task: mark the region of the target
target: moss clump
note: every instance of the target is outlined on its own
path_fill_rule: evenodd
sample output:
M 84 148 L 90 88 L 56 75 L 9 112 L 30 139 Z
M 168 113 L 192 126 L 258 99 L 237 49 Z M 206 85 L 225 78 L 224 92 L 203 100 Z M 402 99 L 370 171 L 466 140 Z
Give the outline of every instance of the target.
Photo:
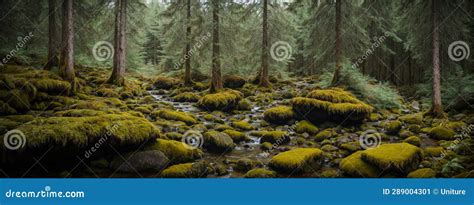
M 435 147 L 428 147 L 424 148 L 424 152 L 427 156 L 434 157 L 440 157 L 445 151 L 445 149 L 443 147 L 439 146 Z
M 185 92 L 180 94 L 179 94 L 173 97 L 173 100 L 177 102 L 198 102 L 200 98 L 200 96 L 192 92 Z
M 209 131 L 204 134 L 204 142 L 203 146 L 210 152 L 217 153 L 224 153 L 231 152 L 235 146 L 234 142 L 230 136 L 224 133 L 216 131 Z
M 203 109 L 212 111 L 217 110 L 227 111 L 233 109 L 238 105 L 239 101 L 243 98 L 241 93 L 238 91 L 232 90 L 229 90 L 225 91 L 213 94 L 208 94 L 202 97 L 198 102 L 198 106 Z
M 9 115 L 16 114 L 17 112 L 16 110 L 6 103 L 2 101 L 0 101 L 0 115 Z
M 37 89 L 39 91 L 47 93 L 53 95 L 68 94 L 71 88 L 71 84 L 69 82 L 60 80 L 50 79 L 39 79 L 37 80 L 33 80 L 32 83 Z
M 383 124 L 383 127 L 385 131 L 389 134 L 397 134 L 400 130 L 402 127 L 402 122 L 398 120 L 391 120 L 393 121 L 388 121 Z
M 250 141 L 250 138 L 248 137 L 243 133 L 238 131 L 227 129 L 228 130 L 224 130 L 223 133 L 225 133 L 230 136 L 235 143 L 238 143 L 244 141 Z
M 319 122 L 332 121 L 340 122 L 349 121 L 357 122 L 362 120 L 370 115 L 374 109 L 372 106 L 366 104 L 359 100 L 350 93 L 338 88 L 332 88 L 334 89 L 320 90 L 315 90 L 311 92 L 305 97 L 297 97 L 292 99 L 293 111 L 301 118 L 306 118 L 315 123 Z
M 224 87 L 234 89 L 241 88 L 245 85 L 246 81 L 245 79 L 239 76 L 235 75 L 228 75 L 223 77 L 224 85 Z
M 402 142 L 405 142 L 411 144 L 415 146 L 420 146 L 421 144 L 421 139 L 419 137 L 415 136 L 411 136 L 407 138 Z
M 269 165 L 272 169 L 286 173 L 296 172 L 311 172 L 316 170 L 320 167 L 322 159 L 323 153 L 322 151 L 316 148 L 295 148 L 295 149 L 288 151 L 280 153 L 272 158 Z
M 261 144 L 260 149 L 264 151 L 272 150 L 273 148 L 273 147 L 272 143 L 266 142 L 265 142 Z
M 153 86 L 155 89 L 170 89 L 179 84 L 179 80 L 174 78 L 167 77 L 161 76 L 157 76 L 154 81 Z
M 277 177 L 277 173 L 273 171 L 262 168 L 256 168 L 247 172 L 244 176 L 244 178 L 275 178 Z
M 252 160 L 247 158 L 243 158 L 238 160 L 234 169 L 241 172 L 246 172 L 258 166 L 262 166 L 262 164 L 257 161 Z
M 401 116 L 399 119 L 403 122 L 409 124 L 415 124 L 419 125 L 423 124 L 423 113 L 414 113 L 416 114 L 412 114 Z
M 109 112 L 103 111 L 94 110 L 88 109 L 70 109 L 72 110 L 67 110 L 54 113 L 57 115 L 55 116 L 70 117 L 78 117 L 93 116 L 104 115 L 108 113 Z M 110 113 L 114 113 L 113 111 L 109 111 Z
M 324 140 L 328 139 L 334 136 L 335 133 L 334 132 L 332 129 L 328 128 L 329 129 L 326 129 L 320 132 L 315 136 L 315 140 L 319 142 L 323 141 Z
M 110 88 L 107 88 L 103 87 L 99 89 L 96 92 L 98 96 L 103 97 L 110 97 L 119 98 L 120 96 L 114 89 Z
M 31 100 L 29 95 L 27 93 L 17 89 L 14 89 L 9 91 L 7 97 L 6 96 L 7 101 L 6 101 L 10 106 L 18 111 L 23 112 L 29 111 L 31 107 L 31 103 L 30 105 Z
M 245 121 L 235 121 L 231 123 L 232 127 L 233 127 L 240 130 L 246 131 L 255 129 L 249 122 Z
M 155 143 L 146 149 L 158 150 L 162 152 L 164 154 L 169 158 L 171 162 L 176 163 L 181 163 L 190 162 L 202 157 L 203 153 L 200 149 L 192 149 L 187 146 L 181 142 L 175 141 L 173 140 L 157 139 Z
M 168 178 L 197 178 L 206 177 L 208 173 L 208 167 L 207 163 L 203 162 L 197 162 L 195 163 L 187 163 L 174 165 L 169 167 L 161 172 L 161 177 Z
M 269 122 L 277 124 L 286 124 L 293 119 L 294 114 L 291 107 L 285 106 L 278 106 L 266 110 L 264 113 L 264 119 Z
M 436 177 L 436 173 L 433 169 L 429 168 L 422 168 L 409 173 L 407 176 L 407 178 L 434 178 Z
M 382 171 L 376 167 L 362 160 L 361 156 L 363 151 L 358 151 L 345 158 L 340 161 L 339 165 L 340 169 L 349 175 L 353 177 L 362 177 L 373 178 L 378 177 L 381 175 Z
M 108 142 L 120 145 L 134 145 L 150 139 L 156 138 L 160 136 L 160 131 L 154 125 L 144 118 L 135 117 L 127 113 L 119 113 L 117 114 L 102 114 L 95 116 L 71 117 L 60 117 L 38 118 L 28 123 L 22 125 L 16 128 L 22 131 L 27 138 L 26 146 L 30 147 L 49 146 L 53 144 L 63 146 L 70 145 L 78 147 L 90 146 L 90 144 L 95 142 L 105 135 L 109 133 L 110 135 Z
M 245 99 L 242 100 L 238 103 L 237 108 L 238 110 L 247 111 L 252 109 L 252 105 L 249 100 Z
M 134 112 L 135 111 L 145 114 L 150 114 L 152 112 L 150 108 L 151 107 L 145 106 L 142 106 L 134 108 Z
M 451 129 L 441 126 L 437 126 L 433 128 L 432 128 L 429 133 L 430 137 L 434 139 L 441 140 L 450 140 L 454 139 L 455 135 L 455 132 Z
M 363 160 L 367 162 L 376 166 L 381 169 L 386 169 L 396 171 L 403 173 L 407 173 L 416 168 L 417 168 L 423 157 L 422 149 L 407 143 L 395 143 L 393 144 L 384 144 L 377 147 L 378 148 L 369 149 L 363 152 L 361 156 Z
M 307 133 L 312 135 L 318 133 L 319 131 L 318 127 L 317 127 L 310 122 L 305 120 L 303 121 L 301 121 L 296 124 L 296 132 L 299 133 Z
M 197 123 L 197 120 L 195 116 L 191 114 L 184 112 L 176 111 L 165 109 L 157 111 L 156 111 L 151 114 L 152 116 L 157 117 L 168 120 L 179 121 L 186 123 L 188 125 L 192 125 Z
M 266 142 L 268 142 L 272 144 L 276 144 L 280 145 L 288 143 L 290 140 L 290 139 L 286 132 L 282 131 L 261 131 L 257 132 L 253 132 L 252 135 L 260 137 L 260 143 L 262 144 Z
M 371 113 L 369 116 L 369 120 L 373 122 L 374 122 L 378 121 L 382 119 L 382 116 L 380 114 L 376 113 Z

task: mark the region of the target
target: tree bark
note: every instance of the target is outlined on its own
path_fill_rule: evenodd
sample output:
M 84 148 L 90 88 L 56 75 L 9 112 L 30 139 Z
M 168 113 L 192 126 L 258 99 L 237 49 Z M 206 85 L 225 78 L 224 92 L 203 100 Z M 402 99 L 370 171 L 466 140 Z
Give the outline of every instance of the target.
M 432 30 L 433 28 L 432 37 L 432 61 L 433 67 L 432 96 L 432 106 L 429 112 L 430 115 L 437 118 L 443 118 L 444 114 L 442 106 L 441 96 L 440 73 L 440 56 L 439 51 L 440 47 L 439 36 L 440 35 L 439 30 L 439 21 L 438 0 L 432 0 Z
M 212 75 L 210 91 L 212 93 L 218 92 L 219 90 L 223 88 L 223 86 L 220 66 L 220 55 L 219 34 L 219 0 L 212 0 L 213 14 L 212 12 L 213 20 L 213 31 L 212 52 Z
M 74 38 L 73 15 L 73 0 L 63 0 L 63 14 L 62 43 L 62 47 L 60 63 L 59 74 L 62 78 L 69 81 L 73 86 L 74 91 L 75 84 L 74 61 Z
M 335 27 L 336 33 L 335 52 L 336 66 L 333 77 L 332 82 L 332 86 L 336 86 L 338 83 L 340 79 L 340 74 L 342 65 L 341 64 L 342 41 L 341 36 L 341 22 L 342 18 L 341 9 L 342 0 L 336 0 L 336 23 L 335 21 L 336 26 Z
M 261 69 L 260 73 L 259 86 L 264 87 L 270 87 L 269 74 L 268 68 L 269 66 L 268 51 L 269 53 L 268 32 L 268 0 L 263 0 L 263 12 L 262 33 L 262 43 L 261 64 Z
M 126 14 L 127 0 L 116 0 L 116 9 L 115 28 L 114 41 L 115 43 L 114 50 L 113 69 L 112 74 L 109 80 L 109 83 L 114 84 L 122 87 L 125 83 L 125 77 L 124 79 L 125 74 L 126 52 Z
M 185 55 L 188 55 L 188 58 L 186 58 L 185 65 L 185 69 L 184 84 L 190 86 L 188 85 L 192 85 L 191 70 L 191 56 L 189 56 L 191 49 L 191 21 L 190 23 L 191 15 L 191 0 L 187 0 L 187 20 L 186 25 L 187 23 L 186 34 L 186 51 Z
M 58 42 L 59 42 L 58 26 L 56 20 L 57 16 L 56 14 L 57 4 L 56 0 L 48 0 L 48 21 L 49 19 L 48 28 L 48 53 L 47 62 L 45 66 L 44 67 L 45 70 L 49 70 L 54 66 L 58 66 L 59 48 Z

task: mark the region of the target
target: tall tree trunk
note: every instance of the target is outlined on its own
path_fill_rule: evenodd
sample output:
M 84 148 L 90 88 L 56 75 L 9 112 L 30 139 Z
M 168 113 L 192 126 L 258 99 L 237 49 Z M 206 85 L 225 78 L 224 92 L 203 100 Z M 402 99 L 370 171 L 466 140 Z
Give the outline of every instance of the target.
M 57 5 L 58 7 L 56 0 L 48 0 L 48 17 L 49 21 L 48 26 L 48 53 L 47 62 L 45 66 L 44 67 L 45 70 L 49 70 L 54 66 L 58 66 L 59 48 L 58 42 L 59 42 L 58 26 L 56 20 L 57 16 L 56 13 Z
M 440 35 L 439 30 L 439 10 L 438 12 L 439 4 L 438 6 L 439 0 L 432 0 L 432 30 L 433 28 L 432 35 L 432 56 L 433 76 L 432 87 L 433 91 L 432 96 L 432 106 L 429 114 L 434 117 L 441 118 L 445 116 L 443 111 L 441 98 L 440 71 L 440 56 L 439 52 L 440 47 L 439 36 Z
M 268 0 L 263 0 L 263 10 L 262 35 L 262 43 L 261 64 L 261 69 L 259 78 L 259 86 L 264 87 L 268 87 L 271 85 L 269 79 L 269 73 L 268 69 L 269 65 L 268 52 L 269 52 L 268 33 Z
M 75 84 L 74 61 L 74 38 L 73 15 L 73 0 L 63 0 L 63 14 L 62 37 L 62 47 L 60 63 L 59 74 L 62 78 L 71 82 L 74 92 Z
M 112 74 L 109 80 L 109 83 L 114 84 L 122 87 L 125 83 L 125 77 L 124 79 L 125 74 L 126 52 L 126 14 L 127 0 L 116 0 L 116 9 L 115 30 L 114 39 L 115 43 L 114 50 L 113 69 Z
M 212 93 L 216 92 L 223 88 L 223 86 L 220 65 L 220 55 L 219 34 L 219 0 L 212 0 L 213 14 L 212 12 L 213 20 L 213 32 L 212 53 L 212 75 L 210 91 Z
M 341 9 L 342 0 L 336 0 L 336 24 L 335 28 L 336 32 L 335 52 L 336 66 L 331 84 L 333 86 L 337 85 L 340 79 L 341 66 L 341 55 L 342 49 L 341 28 L 341 22 L 342 18 Z
M 191 70 L 191 60 L 189 54 L 191 50 L 191 21 L 190 23 L 191 15 L 191 0 L 187 0 L 187 20 L 186 25 L 187 23 L 186 34 L 186 54 L 184 55 L 188 55 L 188 58 L 186 58 L 185 67 L 184 85 L 192 85 Z

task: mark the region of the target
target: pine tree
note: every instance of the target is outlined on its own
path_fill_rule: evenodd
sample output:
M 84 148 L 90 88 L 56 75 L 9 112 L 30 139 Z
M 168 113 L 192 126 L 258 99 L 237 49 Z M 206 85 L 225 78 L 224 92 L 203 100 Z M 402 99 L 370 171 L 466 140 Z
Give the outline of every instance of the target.
M 114 43 L 115 41 L 114 50 L 113 69 L 112 74 L 108 82 L 114 84 L 121 86 L 125 84 L 125 79 L 124 74 L 125 76 L 126 52 L 126 23 L 127 15 L 126 11 L 127 5 L 127 0 L 116 0 L 116 15 L 115 24 Z

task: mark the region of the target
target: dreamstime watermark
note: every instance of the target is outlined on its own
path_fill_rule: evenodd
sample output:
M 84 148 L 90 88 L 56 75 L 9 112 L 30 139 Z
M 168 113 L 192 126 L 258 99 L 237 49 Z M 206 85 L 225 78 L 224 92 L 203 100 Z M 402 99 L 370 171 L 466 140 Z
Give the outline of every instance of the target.
M 113 124 L 111 127 L 107 128 L 107 129 L 104 135 L 89 149 L 85 151 L 84 156 L 85 158 L 89 158 L 105 143 L 106 143 L 109 138 L 116 132 L 120 125 L 117 123 L 118 124 Z
M 468 59 L 470 54 L 470 50 L 469 46 L 466 42 L 462 41 L 455 41 L 451 43 L 448 48 L 448 54 L 449 58 L 453 61 L 458 62 L 462 60 Z
M 444 150 L 443 150 L 438 158 L 438 159 L 442 159 L 446 157 L 447 156 L 449 151 L 453 150 L 464 140 L 468 138 L 471 138 L 471 135 L 470 135 L 474 129 L 474 125 L 471 124 L 471 125 L 462 128 L 461 133 L 457 134 L 454 136 L 455 140 Z
M 208 32 L 198 40 L 197 43 L 195 43 L 191 49 L 174 64 L 174 69 L 176 70 L 180 69 L 180 68 L 186 60 L 190 58 L 202 47 L 204 43 L 208 41 L 211 36 L 211 34 L 212 33 Z
M 4 145 L 7 149 L 12 150 L 17 150 L 24 147 L 26 143 L 26 138 L 24 133 L 20 130 L 15 129 L 9 131 L 5 134 L 3 139 Z
M 288 42 L 284 41 L 278 41 L 274 43 L 273 43 L 270 49 L 270 53 L 272 58 L 276 61 L 285 61 L 289 59 L 291 57 L 292 53 L 292 48 L 290 44 Z
M 28 35 L 22 37 L 22 36 L 17 37 L 18 42 L 17 43 L 15 49 L 11 50 L 0 62 L 0 66 L 4 66 L 3 65 L 8 63 L 8 61 L 12 59 L 26 44 L 26 43 L 30 41 L 34 36 L 32 32 L 29 32 Z
M 390 36 L 390 34 L 389 32 L 385 32 L 384 35 L 378 37 L 374 37 L 373 40 L 374 41 L 371 46 L 371 47 L 366 50 L 363 55 L 356 60 L 352 65 L 352 68 L 355 69 L 359 67 L 359 65 L 363 63 L 368 57 L 372 55 L 375 50 L 375 49 L 379 48 L 384 41 Z
M 292 133 L 295 133 L 297 121 L 296 123 L 289 127 L 287 131 L 284 136 L 281 137 L 277 139 L 276 140 L 273 144 L 272 142 L 272 146 L 269 150 L 265 150 L 264 153 L 271 154 L 269 153 L 276 149 L 282 145 L 290 139 L 290 136 L 288 136 Z
M 372 130 L 367 130 L 362 133 L 359 137 L 359 142 L 360 146 L 364 149 L 369 149 L 378 147 L 381 143 L 381 137 L 380 133 L 375 130 L 374 130 L 370 129 Z
M 204 139 L 201 133 L 201 132 L 194 130 L 188 130 L 187 133 L 186 131 L 182 137 L 182 143 L 187 147 L 190 149 L 192 149 L 201 148 L 204 142 Z
M 108 60 L 112 58 L 114 54 L 114 47 L 110 42 L 106 41 L 99 41 L 94 45 L 92 49 L 92 53 L 94 57 L 97 61 L 104 61 Z
M 52 191 L 52 188 L 49 186 L 45 186 L 43 190 L 37 191 L 15 191 L 11 189 L 5 192 L 5 197 L 8 198 L 84 198 L 85 196 L 85 192 L 83 191 Z

